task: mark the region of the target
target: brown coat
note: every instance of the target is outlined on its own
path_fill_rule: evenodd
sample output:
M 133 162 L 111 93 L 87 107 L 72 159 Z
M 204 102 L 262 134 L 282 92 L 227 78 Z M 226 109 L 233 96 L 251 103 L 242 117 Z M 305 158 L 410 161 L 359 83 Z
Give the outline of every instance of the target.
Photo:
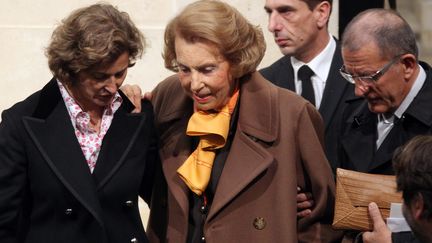
M 205 224 L 204 231 L 207 243 L 298 242 L 323 242 L 323 232 L 325 227 L 321 224 L 326 210 L 332 207 L 334 192 L 334 183 L 330 167 L 323 151 L 323 125 L 321 117 L 314 107 L 293 92 L 276 87 L 256 72 L 249 80 L 242 81 L 240 92 L 240 103 L 237 129 Z M 169 189 L 165 188 L 163 181 L 158 184 L 152 199 L 151 212 L 147 233 L 151 242 L 159 242 L 182 243 L 186 241 L 188 224 L 189 207 L 188 196 L 190 191 L 175 172 L 191 153 L 191 140 L 185 133 L 188 120 L 192 112 L 192 101 L 182 91 L 178 78 L 174 75 L 159 84 L 153 92 L 153 101 L 156 117 L 156 124 L 160 137 L 160 149 L 163 171 Z M 297 220 L 296 213 L 296 205 L 297 185 L 312 193 L 316 204 L 310 216 Z

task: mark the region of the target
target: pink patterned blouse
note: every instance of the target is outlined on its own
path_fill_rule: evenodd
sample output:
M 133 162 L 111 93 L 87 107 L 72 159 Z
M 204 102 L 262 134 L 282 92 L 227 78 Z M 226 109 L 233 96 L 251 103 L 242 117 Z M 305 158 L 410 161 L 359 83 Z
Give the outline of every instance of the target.
M 98 134 L 90 125 L 90 115 L 82 110 L 81 108 L 71 96 L 61 82 L 57 81 L 62 96 L 74 127 L 75 133 L 90 170 L 91 173 L 93 173 L 102 143 L 103 139 L 109 128 L 112 122 L 114 113 L 116 112 L 122 103 L 122 98 L 117 92 L 112 102 L 104 111 L 101 123 L 100 131 Z

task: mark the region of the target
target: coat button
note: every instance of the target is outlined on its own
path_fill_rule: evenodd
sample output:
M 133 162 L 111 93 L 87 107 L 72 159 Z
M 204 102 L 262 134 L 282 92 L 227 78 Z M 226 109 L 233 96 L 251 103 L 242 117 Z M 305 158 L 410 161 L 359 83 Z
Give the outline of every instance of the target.
M 73 214 L 73 209 L 69 208 L 65 210 L 65 215 L 70 216 Z
M 139 243 L 137 239 L 138 238 L 133 238 L 129 241 L 132 243 Z
M 264 218 L 260 217 L 256 217 L 253 222 L 253 226 L 258 230 L 263 230 L 265 228 L 266 224 L 266 222 Z
M 125 202 L 125 205 L 128 207 L 133 207 L 134 203 L 133 201 L 129 200 Z
M 205 237 L 203 235 L 201 238 L 201 242 L 205 242 Z

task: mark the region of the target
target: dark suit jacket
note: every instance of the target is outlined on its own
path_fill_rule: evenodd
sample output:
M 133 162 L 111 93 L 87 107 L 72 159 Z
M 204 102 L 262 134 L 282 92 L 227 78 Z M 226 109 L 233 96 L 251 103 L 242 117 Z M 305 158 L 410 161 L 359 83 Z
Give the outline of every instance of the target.
M 391 161 L 394 152 L 396 148 L 404 144 L 416 135 L 430 134 L 432 130 L 432 72 L 430 67 L 426 63 L 421 63 L 426 72 L 427 76 L 425 83 L 400 120 L 396 121 L 394 126 L 377 151 L 376 152 L 377 126 L 377 115 L 369 111 L 367 101 L 363 99 L 350 100 L 349 105 L 344 113 L 343 118 L 342 136 L 340 142 L 340 155 L 341 167 L 347 169 L 363 172 L 382 174 L 394 174 Z
M 216 190 L 212 204 L 204 223 L 204 232 L 207 243 L 238 242 L 327 242 L 333 237 L 323 221 L 325 212 L 332 203 L 334 188 L 334 181 L 322 147 L 323 128 L 322 119 L 312 105 L 292 92 L 275 86 L 263 78 L 259 73 L 255 72 L 251 78 L 241 81 L 237 127 Z M 193 102 L 183 91 L 177 76 L 172 76 L 159 84 L 153 92 L 153 101 L 156 117 L 156 125 L 160 139 L 160 152 L 163 170 L 166 180 L 159 189 L 154 191 L 160 195 L 152 197 L 152 201 L 148 231 L 149 239 L 153 242 L 163 242 L 184 243 L 187 237 L 189 209 L 189 189 L 176 172 L 179 167 L 192 152 L 192 138 L 185 134 L 188 121 L 193 111 Z M 296 189 L 297 185 L 312 193 L 315 201 L 311 215 L 297 220 Z
M 72 124 L 55 79 L 52 79 L 44 88 L 2 113 L 2 121 L 0 125 L 0 242 L 5 243 L 27 242 L 32 243 L 96 243 L 100 242 L 107 243 L 131 242 L 132 237 L 141 242 L 147 242 L 138 209 L 138 194 L 148 201 L 152 191 L 146 187 L 150 185 L 155 164 L 156 150 L 153 125 L 153 115 L 151 106 L 148 102 L 144 104 L 142 114 L 129 114 L 134 106 L 123 96 L 123 103 L 115 114 L 111 125 L 104 139 L 94 172 L 91 174 L 74 132 Z
M 325 127 L 325 148 L 327 157 L 334 171 L 338 167 L 337 154 L 337 138 L 340 133 L 340 122 L 342 118 L 342 111 L 346 105 L 345 100 L 354 98 L 354 85 L 349 83 L 340 75 L 339 70 L 343 63 L 339 42 L 337 44 L 336 49 L 332 60 L 330 69 L 319 110 L 320 113 L 323 118 Z M 293 68 L 291 64 L 289 56 L 284 56 L 270 66 L 261 70 L 260 71 L 263 76 L 270 81 L 280 87 L 295 91 L 294 76 Z

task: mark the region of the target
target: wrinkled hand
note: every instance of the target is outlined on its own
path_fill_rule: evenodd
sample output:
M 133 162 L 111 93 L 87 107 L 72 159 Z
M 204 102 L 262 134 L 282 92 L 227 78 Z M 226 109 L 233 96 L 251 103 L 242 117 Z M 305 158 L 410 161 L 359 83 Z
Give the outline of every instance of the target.
M 371 202 L 368 207 L 369 214 L 372 220 L 373 224 L 373 231 L 371 232 L 364 232 L 362 236 L 363 240 L 364 243 L 391 243 L 391 232 L 387 227 L 382 217 L 378 207 L 376 203 L 372 202 Z
M 311 210 L 314 205 L 314 201 L 311 193 L 309 192 L 301 192 L 301 188 L 299 187 L 297 187 L 297 216 L 298 218 L 302 218 L 307 216 L 311 214 Z
M 133 113 L 137 113 L 141 112 L 141 99 L 145 97 L 142 95 L 142 91 L 140 87 L 139 86 L 135 84 L 133 85 L 125 84 L 120 87 L 120 89 L 128 98 L 133 104 L 135 107 L 135 109 L 131 112 Z

